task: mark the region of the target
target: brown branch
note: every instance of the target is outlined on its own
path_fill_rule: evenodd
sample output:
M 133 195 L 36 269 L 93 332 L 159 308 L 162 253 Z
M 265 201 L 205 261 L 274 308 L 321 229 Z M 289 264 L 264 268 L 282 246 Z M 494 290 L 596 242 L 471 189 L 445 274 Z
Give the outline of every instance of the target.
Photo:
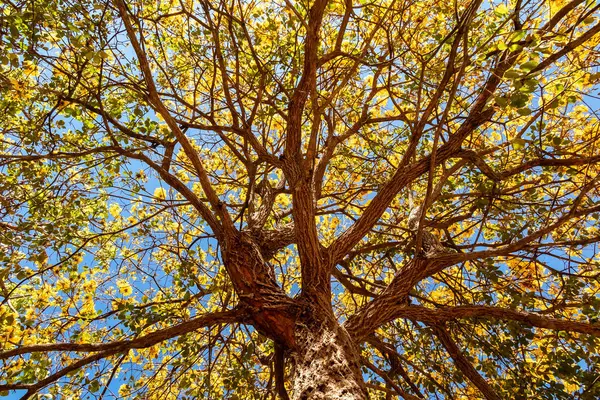
M 421 306 L 408 306 L 398 307 L 396 313 L 396 318 L 402 318 L 429 324 L 441 324 L 459 319 L 474 318 L 479 318 L 492 319 L 504 321 L 516 321 L 532 327 L 560 331 L 575 332 L 600 337 L 600 325 L 543 316 L 537 313 L 521 311 L 505 308 L 490 306 L 466 306 L 446 307 L 434 309 L 428 308 Z
M 511 244 L 508 244 L 495 249 L 466 253 L 450 253 L 439 256 L 435 258 L 436 261 L 431 263 L 427 272 L 428 276 L 442 269 L 459 262 L 485 258 L 492 257 L 502 256 L 528 248 L 531 242 L 541 238 L 572 219 L 600 211 L 600 205 L 576 211 L 572 211 L 576 208 L 576 204 L 573 209 L 545 228 L 539 230 Z M 533 245 L 533 247 L 540 247 L 540 245 Z
M 270 259 L 274 256 L 276 252 L 295 242 L 296 235 L 293 222 L 274 229 L 262 229 L 257 232 L 252 232 L 252 236 L 259 246 L 263 258 L 268 261 Z
M 431 328 L 451 357 L 453 359 L 456 366 L 481 392 L 487 400 L 500 400 L 500 398 L 485 379 L 481 376 L 471 363 L 460 350 L 447 331 L 441 326 L 432 325 Z
M 456 154 L 456 156 L 470 161 L 485 175 L 490 179 L 497 182 L 505 179 L 535 167 L 552 166 L 580 166 L 600 163 L 600 155 L 598 155 L 587 157 L 576 157 L 552 159 L 548 159 L 542 158 L 529 160 L 519 165 L 501 172 L 497 172 L 485 162 L 482 157 L 472 150 L 463 150 Z
M 371 370 L 382 378 L 389 386 L 393 388 L 396 393 L 402 397 L 407 400 L 423 400 L 423 398 L 415 396 L 405 391 L 397 385 L 391 377 L 384 371 L 377 367 L 365 358 L 363 357 L 361 360 L 362 364 L 366 366 Z
M 205 314 L 182 323 L 171 327 L 155 331 L 133 340 L 124 340 L 107 343 L 62 343 L 40 344 L 20 347 L 13 349 L 0 352 L 0 359 L 5 359 L 19 355 L 40 352 L 64 351 L 77 352 L 93 352 L 114 351 L 118 352 L 131 349 L 147 348 L 163 341 L 171 339 L 194 331 L 203 327 L 217 324 L 241 322 L 245 321 L 246 315 L 246 311 L 242 309 L 236 309 L 228 311 Z
M 285 387 L 285 350 L 281 344 L 275 342 L 274 346 L 274 354 L 275 384 L 277 392 L 282 400 L 289 400 L 289 396 Z
M 552 224 L 531 234 L 516 242 L 497 249 L 466 253 L 446 253 L 430 258 L 417 257 L 407 263 L 397 274 L 385 290 L 376 298 L 361 308 L 344 323 L 345 327 L 356 340 L 361 340 L 370 334 L 378 327 L 396 318 L 397 311 L 405 306 L 407 297 L 410 291 L 415 284 L 426 277 L 437 273 L 454 264 L 465 261 L 496 256 L 505 255 L 526 248 L 528 244 L 542 237 L 572 219 L 595 212 L 600 211 L 600 205 L 584 209 L 576 210 L 587 191 L 596 186 L 596 180 L 592 180 L 583 189 L 573 203 L 572 209 L 559 218 Z
M 431 262 L 427 260 L 428 259 L 416 257 L 405 265 L 396 275 L 392 281 L 382 293 L 359 309 L 356 313 L 348 318 L 344 324 L 344 327 L 355 340 L 361 341 L 375 331 L 375 329 L 383 324 L 393 320 L 398 310 L 407 305 L 408 299 L 408 295 L 413 286 L 420 280 L 423 273 L 427 268 L 427 264 Z
M 600 23 L 591 28 L 579 37 L 565 45 L 561 50 L 553 54 L 544 60 L 534 68 L 528 72 L 525 76 L 529 76 L 535 73 L 543 70 L 547 68 L 559 59 L 565 55 L 569 53 L 575 49 L 580 46 L 600 32 Z
M 556 12 L 547 24 L 542 27 L 540 31 L 547 32 L 559 23 L 566 15 L 580 4 L 586 0 L 572 0 L 572 1 Z
M 332 265 L 345 256 L 369 231 L 377 221 L 398 192 L 411 181 L 429 170 L 430 155 L 414 164 L 400 167 L 393 176 L 381 189 L 369 204 L 359 219 L 330 245 L 331 261 Z M 496 90 L 501 81 L 504 74 L 516 61 L 522 51 L 505 51 L 497 66 L 491 73 L 470 111 L 469 115 L 461 127 L 451 137 L 449 141 L 436 152 L 438 163 L 441 163 L 458 152 L 463 141 L 468 135 L 494 115 L 494 110 L 486 107 L 488 101 Z M 548 66 L 562 56 L 582 45 L 600 31 L 600 26 L 597 25 L 566 46 L 559 52 L 550 57 L 539 65 L 530 74 Z M 569 11 L 578 4 L 576 0 L 565 7 L 564 13 L 560 12 L 560 17 L 553 18 L 546 27 L 550 28 L 560 21 Z
M 76 152 L 53 152 L 45 154 L 12 155 L 4 154 L 0 154 L 0 160 L 8 160 L 0 162 L 0 165 L 6 165 L 13 162 L 19 162 L 43 160 L 68 159 L 80 157 L 92 154 L 107 152 L 114 152 L 116 151 L 114 146 L 102 146 L 94 149 L 87 149 Z
M 220 224 L 214 215 L 207 206 L 193 191 L 174 175 L 170 173 L 160 165 L 154 162 L 144 154 L 136 153 L 115 146 L 115 151 L 122 155 L 133 159 L 137 159 L 144 162 L 158 173 L 164 182 L 181 194 L 185 199 L 189 201 L 215 233 L 220 232 L 221 230 Z
M 331 255 L 331 263 L 335 263 L 346 255 L 371 229 L 397 194 L 401 190 L 410 182 L 428 171 L 432 156 L 426 156 L 417 162 L 409 165 L 401 165 L 390 180 L 383 186 L 366 208 L 358 220 L 331 244 L 329 248 Z M 484 85 L 467 118 L 446 144 L 442 145 L 436 152 L 436 160 L 439 165 L 457 152 L 465 138 L 476 129 L 491 118 L 495 112 L 493 108 L 485 108 L 488 100 L 497 88 L 505 71 L 513 65 L 517 58 L 518 51 L 505 57 L 494 70 Z
M 69 373 L 77 370 L 82 367 L 91 363 L 105 358 L 120 352 L 120 350 L 108 350 L 84 358 L 52 374 L 46 378 L 34 384 L 8 384 L 0 385 L 0 391 L 13 390 L 21 390 L 25 389 L 28 391 L 19 399 L 25 400 L 33 396 L 36 392 L 61 378 Z
M 318 59 L 317 55 L 317 51 L 319 47 L 319 33 L 324 13 L 328 0 L 316 0 L 309 12 L 309 19 L 304 46 L 304 58 L 302 76 L 290 100 L 288 108 L 288 117 L 286 135 L 286 144 L 285 153 L 287 158 L 300 162 L 301 136 L 301 122 L 304 106 L 315 83 Z
M 357 294 L 362 296 L 371 297 L 371 298 L 375 296 L 375 294 L 364 288 L 356 285 L 351 282 L 349 278 L 354 278 L 343 273 L 338 269 L 334 267 L 332 274 L 344 287 L 349 292 L 353 294 Z
M 402 365 L 402 360 L 395 348 L 379 339 L 378 337 L 372 335 L 367 338 L 367 342 L 379 351 L 383 356 L 387 358 L 390 364 L 391 368 L 389 373 L 393 375 L 396 371 L 419 397 L 424 397 L 420 390 L 410 378 L 410 377 Z
M 292 209 L 301 269 L 302 293 L 322 304 L 322 309 L 331 310 L 329 270 L 322 263 L 321 247 L 318 236 L 315 218 L 315 205 L 310 171 L 312 160 L 303 160 L 301 152 L 302 144 L 302 116 L 310 92 L 314 96 L 315 90 L 319 42 L 319 33 L 324 13 L 328 0 L 316 0 L 309 12 L 309 20 L 304 45 L 304 59 L 302 75 L 298 84 L 289 102 L 284 154 L 285 161 L 284 170 L 286 177 L 292 188 Z
M 221 218 L 223 225 L 221 229 L 220 223 L 215 233 L 218 236 L 222 234 L 222 228 L 229 232 L 234 232 L 235 228 L 230 216 L 222 203 L 219 199 L 211 184 L 207 173 L 196 150 L 186 136 L 181 130 L 176 121 L 161 100 L 156 86 L 153 79 L 152 71 L 145 52 L 137 39 L 135 31 L 131 23 L 126 4 L 123 0 L 114 0 L 117 6 L 121 18 L 124 24 L 131 44 L 136 54 L 141 71 L 148 90 L 148 99 L 157 112 L 161 115 L 170 129 L 177 139 L 186 155 L 193 165 L 199 179 L 201 185 L 211 205 L 215 211 Z
M 101 117 L 105 122 L 109 122 L 127 136 L 135 139 L 151 143 L 157 143 L 166 146 L 168 143 L 160 137 L 148 136 L 140 134 L 124 125 L 101 107 L 95 107 L 86 101 L 58 93 L 56 93 L 59 98 L 68 102 L 80 105 L 85 109 Z

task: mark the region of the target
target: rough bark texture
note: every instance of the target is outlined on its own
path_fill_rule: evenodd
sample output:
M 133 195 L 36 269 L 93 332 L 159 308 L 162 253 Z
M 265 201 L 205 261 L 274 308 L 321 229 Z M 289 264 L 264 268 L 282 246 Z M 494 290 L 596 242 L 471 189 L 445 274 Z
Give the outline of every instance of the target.
M 358 347 L 352 340 L 347 331 L 334 321 L 319 324 L 315 322 L 310 325 L 297 324 L 296 335 L 297 350 L 291 355 L 294 363 L 293 388 L 292 399 L 350 399 L 362 400 L 367 398 L 365 385 L 360 370 L 360 356 Z
M 252 322 L 256 328 L 288 351 L 294 370 L 292 379 L 293 385 L 291 399 L 366 399 L 366 387 L 360 371 L 360 355 L 358 346 L 348 333 L 337 321 L 333 313 L 327 290 L 317 296 L 304 295 L 295 299 L 289 298 L 279 287 L 268 265 L 264 260 L 260 249 L 248 235 L 240 234 L 228 238 L 229 244 L 223 248 L 223 260 L 240 299 L 250 312 Z
M 253 324 L 257 330 L 289 348 L 294 348 L 294 317 L 296 313 L 293 299 L 289 298 L 277 284 L 272 269 L 263 259 L 260 249 L 248 235 L 243 233 L 230 236 L 222 250 L 223 261 L 235 289 L 243 305 L 247 307 L 250 312 Z
M 166 310 L 152 318 L 140 330 L 123 331 L 112 343 L 82 343 L 63 324 L 54 339 L 77 339 L 71 342 L 26 345 L 10 337 L 1 346 L 0 361 L 20 355 L 27 363 L 44 357 L 30 357 L 29 354 L 59 351 L 84 354 L 77 360 L 73 356 L 52 358 L 63 366 L 44 375 L 45 364 L 35 370 L 41 372 L 38 383 L 28 383 L 33 378 L 24 373 L 25 380 L 5 383 L 5 375 L 0 373 L 0 390 L 25 390 L 24 400 L 79 369 L 107 358 L 122 356 L 122 361 L 132 349 L 144 349 L 200 329 L 223 324 L 246 324 L 275 342 L 275 391 L 287 400 L 286 378 L 291 379 L 291 399 L 366 399 L 368 395 L 361 371 L 361 363 L 385 381 L 386 387 L 369 382 L 369 388 L 413 400 L 416 397 L 394 382 L 401 375 L 411 391 L 421 397 L 421 391 L 429 387 L 410 375 L 424 372 L 414 367 L 412 373 L 403 367 L 395 341 L 385 341 L 374 336 L 377 329 L 399 318 L 428 325 L 455 366 L 487 400 L 506 396 L 506 388 L 495 379 L 487 381 L 470 359 L 475 341 L 461 337 L 454 321 L 477 318 L 509 321 L 545 330 L 564 331 L 600 337 L 600 326 L 585 312 L 591 323 L 555 318 L 552 315 L 577 301 L 586 306 L 588 295 L 541 298 L 552 306 L 532 313 L 526 296 L 514 296 L 514 309 L 494 306 L 492 298 L 474 304 L 461 304 L 466 296 L 455 296 L 460 305 L 414 295 L 418 305 L 408 300 L 416 285 L 451 266 L 473 261 L 473 268 L 482 268 L 482 295 L 499 289 L 484 265 L 474 263 L 509 256 L 543 266 L 540 256 L 563 259 L 567 249 L 598 243 L 598 238 L 583 229 L 589 227 L 592 214 L 600 211 L 597 201 L 600 180 L 592 169 L 600 161 L 592 146 L 595 140 L 567 124 L 560 134 L 561 149 L 550 152 L 543 143 L 543 126 L 554 130 L 553 109 L 564 105 L 561 92 L 580 80 L 589 80 L 590 90 L 595 87 L 592 58 L 597 41 L 590 40 L 600 34 L 600 24 L 583 28 L 599 7 L 583 0 L 570 0 L 561 9 L 553 9 L 549 20 L 538 18 L 545 10 L 518 0 L 502 24 L 513 20 L 515 37 L 508 30 L 485 36 L 489 43 L 510 37 L 510 46 L 472 52 L 471 45 L 479 40 L 473 33 L 485 22 L 497 23 L 476 17 L 491 11 L 483 0 L 456 3 L 445 29 L 453 26 L 429 57 L 421 57 L 416 65 L 410 54 L 421 47 L 405 41 L 397 47 L 397 40 L 409 34 L 414 24 L 416 37 L 430 32 L 422 31 L 416 17 L 428 9 L 412 11 L 412 1 L 375 5 L 380 11 L 368 14 L 366 6 L 347 0 L 341 21 L 339 5 L 326 0 L 310 0 L 297 9 L 293 2 L 283 1 L 300 21 L 280 20 L 292 35 L 295 45 L 292 53 L 288 47 L 291 36 L 283 38 L 280 51 L 255 50 L 254 44 L 261 34 L 262 18 L 245 17 L 254 13 L 247 3 L 203 1 L 188 7 L 181 2 L 181 10 L 150 19 L 142 5 L 123 0 L 106 1 L 104 13 L 117 10 L 120 17 L 112 38 L 90 38 L 84 47 L 79 43 L 68 51 L 69 58 L 56 58 L 53 51 L 39 51 L 31 38 L 26 54 L 52 69 L 27 74 L 27 81 L 11 82 L 7 89 L 31 90 L 32 107 L 38 110 L 0 129 L 25 142 L 20 148 L 15 140 L 0 149 L 0 173 L 8 164 L 60 160 L 59 169 L 33 174 L 22 173 L 23 197 L 7 198 L 15 212 L 0 227 L 19 236 L 15 243 L 26 243 L 30 235 L 34 247 L 26 250 L 45 255 L 47 245 L 37 243 L 37 237 L 51 231 L 31 233 L 29 217 L 37 218 L 45 208 L 31 205 L 35 211 L 22 220 L 17 211 L 44 191 L 65 200 L 64 205 L 79 206 L 74 200 L 82 198 L 79 181 L 55 181 L 76 191 L 59 193 L 58 187 L 39 184 L 57 172 L 94 160 L 109 168 L 117 158 L 142 163 L 177 195 L 161 199 L 157 197 L 152 202 L 165 207 L 152 216 L 173 211 L 172 218 L 187 220 L 186 202 L 197 211 L 190 221 L 200 231 L 217 240 L 227 274 L 238 301 L 233 310 L 226 310 L 230 302 L 223 302 L 224 309 L 178 321 L 176 326 L 162 327 L 170 322 Z M 19 278 L 22 269 L 9 267 L 8 273 L 17 272 L 10 292 L 0 278 L 1 306 L 8 305 L 14 315 L 10 324 L 24 322 L 16 316 L 40 298 L 14 309 L 9 301 L 27 297 L 26 288 L 46 272 L 61 278 L 62 263 L 70 269 L 75 256 L 98 246 L 100 235 L 120 240 L 119 234 L 144 225 L 150 217 L 131 221 L 120 230 L 110 231 L 95 223 L 102 219 L 62 221 L 51 237 L 57 238 L 62 226 L 93 223 L 92 236 L 74 236 L 56 247 L 57 264 L 45 266 L 24 279 Z M 199 59 L 181 76 L 202 71 L 194 78 L 193 106 L 173 75 L 185 71 L 154 51 L 163 47 L 159 38 L 170 30 L 158 23 L 159 19 L 173 16 L 190 19 L 185 39 L 199 39 L 208 56 Z M 81 141 L 64 136 L 56 117 L 76 117 L 62 107 L 71 103 L 86 114 L 86 122 L 104 122 L 94 128 L 94 135 L 110 140 L 110 145 L 94 146 L 83 131 Z M 280 285 L 270 260 L 281 249 L 294 244 L 300 273 L 298 278 L 290 267 L 291 279 L 300 279 L 301 294 L 293 298 Z M 333 312 L 331 282 L 332 275 L 350 292 L 368 298 L 341 326 Z M 540 94 L 525 92 L 537 110 L 521 125 L 512 109 L 517 107 L 510 85 L 517 89 L 540 73 L 550 73 L 538 80 Z M 356 149 L 364 141 L 378 159 L 389 151 L 400 159 L 385 164 L 376 159 L 372 172 L 351 160 L 345 168 L 331 162 L 335 157 L 362 160 L 340 148 Z M 510 224 L 511 212 L 526 215 L 528 206 L 539 210 L 543 204 L 538 196 L 524 196 L 537 189 L 557 190 L 544 219 L 531 224 Z M 170 134 L 164 134 L 163 128 L 140 131 L 121 115 L 122 109 L 144 118 L 160 116 Z M 369 255 L 375 248 L 396 265 L 395 259 L 403 261 L 389 285 L 378 280 L 387 265 L 376 265 L 382 258 Z M 359 344 L 366 340 L 390 362 L 387 372 L 370 359 L 361 359 Z M 195 240 L 186 250 L 179 239 L 187 223 L 175 232 L 176 245 L 165 235 L 167 248 L 181 260 L 191 256 Z M 137 304 L 137 296 L 132 298 L 135 309 L 144 310 L 154 304 L 192 308 L 189 296 Z M 401 220 L 404 205 L 395 202 L 406 193 L 423 193 L 422 183 L 428 179 L 422 200 Z M 77 49 L 106 52 L 100 69 L 93 61 L 70 62 Z M 426 221 L 427 210 L 443 195 L 455 205 L 434 220 Z M 366 274 L 370 277 L 349 276 L 335 269 L 340 265 L 353 275 L 355 269 L 366 270 L 355 256 L 365 257 L 382 271 Z M 33 77 L 55 74 L 55 68 L 69 86 L 36 87 Z M 234 164 L 235 178 L 232 180 L 227 169 L 205 153 L 228 149 L 223 155 Z M 497 161 L 510 153 L 498 153 L 499 149 L 518 150 L 516 139 L 528 143 L 519 161 Z M 502 141 L 477 139 L 500 127 L 509 132 L 519 125 L 518 136 L 505 136 Z M 91 321 L 112 320 L 120 307 L 90 319 L 83 315 L 70 315 L 70 306 L 61 312 L 73 322 L 81 317 Z M 547 103 L 542 93 L 546 82 L 565 78 L 564 90 L 549 91 L 555 98 Z M 123 51 L 120 44 L 127 41 L 134 59 L 122 70 L 113 62 Z M 573 36 L 552 53 L 533 58 L 527 53 L 556 48 L 555 35 Z M 344 214 L 344 220 L 335 230 L 320 222 L 321 216 Z M 508 205 L 507 195 L 516 199 L 505 211 L 487 219 L 494 200 Z M 586 266 L 584 274 L 556 271 L 548 266 L 550 280 L 555 274 L 571 278 L 593 279 Z M 505 281 L 529 290 L 530 280 L 511 271 Z M 511 231 L 497 240 L 486 237 L 487 223 L 495 224 L 494 229 Z M 521 136 L 531 127 L 539 126 L 539 146 Z M 540 168 L 560 167 L 559 181 L 536 172 Z M 441 244 L 439 235 L 427 228 L 445 229 L 453 251 Z M 122 93 L 127 101 L 118 105 L 103 102 L 113 93 Z M 66 250 L 80 240 L 84 243 L 73 253 L 62 259 L 62 245 Z M 36 138 L 19 137 L 21 122 L 27 122 L 24 134 L 34 128 Z M 291 208 L 276 201 L 278 195 L 291 196 Z M 440 387 L 445 398 L 452 398 L 452 383 Z M 39 11 L 25 26 L 38 30 Z M 372 71 L 372 84 L 354 84 Z M 335 182 L 347 172 L 353 172 L 347 185 Z M 479 231 L 473 241 L 463 234 L 472 228 Z M 574 172 L 568 180 L 563 179 L 561 170 L 571 168 Z M 414 111 L 398 105 L 397 100 L 414 104 Z M 531 110 L 520 105 L 519 117 L 527 117 Z M 454 174 L 466 173 L 461 183 L 451 181 Z M 84 82 L 91 70 L 98 85 Z M 193 297 L 219 294 L 202 289 Z M 577 147 L 570 150 L 563 143 L 573 138 Z M 494 185 L 490 191 L 475 169 Z M 518 79 L 508 73 L 520 64 Z M 451 233 L 455 224 L 463 225 L 460 234 Z M 331 38 L 322 38 L 338 30 L 333 48 Z M 371 134 L 383 134 L 371 147 Z M 567 62 L 575 62 L 576 69 L 562 69 Z M 94 22 L 94 28 L 107 26 L 105 20 Z M 490 206 L 480 213 L 479 199 Z M 546 247 L 556 246 L 560 254 L 553 255 Z M 290 362 L 291 376 L 286 376 L 286 359 Z M 27 163 L 9 173 L 31 168 Z M 415 67 L 415 74 L 397 73 Z M 584 3 L 580 15 L 570 14 Z M 510 97 L 511 108 L 500 105 Z M 458 291 L 475 286 L 460 284 Z M 575 151 L 589 146 L 591 153 Z M 0 315 L 0 322 L 8 321 L 7 314 Z M 343 173 L 328 185 L 328 178 Z M 129 193 L 129 186 L 114 186 Z M 11 244 L 14 249 L 26 248 L 21 244 Z M 522 184 L 513 188 L 513 177 Z M 196 35 L 196 21 L 203 32 Z M 10 379 L 21 379 L 16 371 Z M 91 24 L 94 16 L 84 15 Z M 197 216 L 207 224 L 196 223 Z

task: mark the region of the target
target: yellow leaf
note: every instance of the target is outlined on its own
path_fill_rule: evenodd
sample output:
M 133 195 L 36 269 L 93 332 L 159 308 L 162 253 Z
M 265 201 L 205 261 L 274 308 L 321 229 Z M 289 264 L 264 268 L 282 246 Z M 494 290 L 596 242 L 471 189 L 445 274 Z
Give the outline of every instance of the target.
M 118 218 L 121 214 L 122 209 L 121 208 L 118 204 L 114 203 L 112 203 L 109 207 L 109 211 L 110 215 L 114 218 Z
M 126 280 L 122 279 L 121 279 L 117 281 L 117 285 L 121 294 L 124 296 L 128 296 L 132 294 L 132 288 L 130 284 Z
M 166 191 L 164 188 L 160 187 L 158 188 L 156 188 L 154 192 L 154 197 L 159 200 L 164 200 L 166 197 Z

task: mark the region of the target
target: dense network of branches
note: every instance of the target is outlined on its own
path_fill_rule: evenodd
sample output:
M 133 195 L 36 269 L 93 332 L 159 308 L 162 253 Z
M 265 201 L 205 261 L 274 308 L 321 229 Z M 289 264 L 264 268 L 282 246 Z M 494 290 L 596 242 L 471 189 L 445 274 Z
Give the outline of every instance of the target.
M 591 399 L 600 397 L 600 251 L 600 126 L 598 115 L 600 4 L 583 0 L 438 1 L 402 0 L 153 0 L 3 0 L 0 11 L 0 395 L 12 391 L 26 399 L 45 392 L 64 398 L 316 398 L 431 399 L 572 398 Z M 333 395 L 357 388 L 354 397 Z M 321 373 L 323 384 L 309 383 Z

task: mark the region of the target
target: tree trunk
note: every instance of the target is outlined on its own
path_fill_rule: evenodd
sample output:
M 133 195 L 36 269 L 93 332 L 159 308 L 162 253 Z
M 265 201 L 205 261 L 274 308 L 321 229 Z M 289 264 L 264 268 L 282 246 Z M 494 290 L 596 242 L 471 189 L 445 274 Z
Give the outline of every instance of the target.
M 224 263 L 242 304 L 247 307 L 252 325 L 260 332 L 273 340 L 288 351 L 293 365 L 292 388 L 291 399 L 296 400 L 302 399 L 319 400 L 331 399 L 366 400 L 367 393 L 360 369 L 360 350 L 344 327 L 340 325 L 334 315 L 328 290 L 316 291 L 307 288 L 301 296 L 291 299 L 278 286 L 271 268 L 264 260 L 258 245 L 247 234 L 231 234 L 223 247 L 222 252 Z
M 360 369 L 360 352 L 358 347 L 352 340 L 346 330 L 337 323 L 333 318 L 329 317 L 318 323 L 314 318 L 307 325 L 297 321 L 295 336 L 296 348 L 292 355 L 293 367 L 293 378 L 292 400 L 306 399 L 317 400 L 332 399 L 363 400 L 367 398 L 366 388 Z

